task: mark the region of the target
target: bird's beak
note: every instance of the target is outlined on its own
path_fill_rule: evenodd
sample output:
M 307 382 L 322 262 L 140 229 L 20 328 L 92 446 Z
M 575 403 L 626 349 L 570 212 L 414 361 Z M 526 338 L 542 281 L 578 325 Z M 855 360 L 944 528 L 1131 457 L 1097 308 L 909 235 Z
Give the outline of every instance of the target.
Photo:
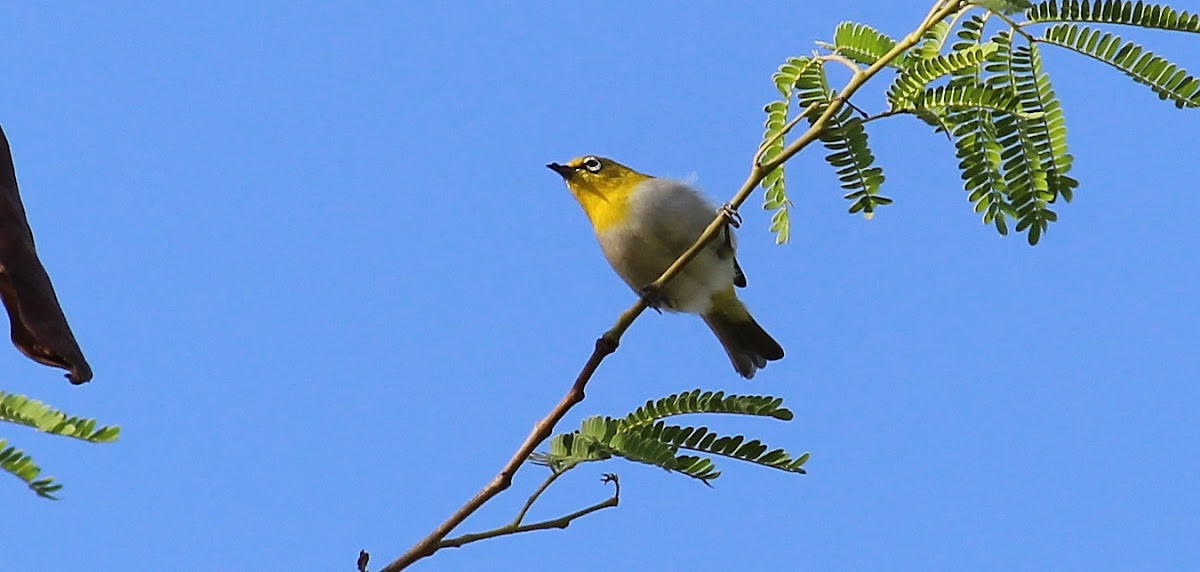
M 557 173 L 565 179 L 569 179 L 575 173 L 575 169 L 568 166 L 555 163 L 551 163 L 545 166 Z

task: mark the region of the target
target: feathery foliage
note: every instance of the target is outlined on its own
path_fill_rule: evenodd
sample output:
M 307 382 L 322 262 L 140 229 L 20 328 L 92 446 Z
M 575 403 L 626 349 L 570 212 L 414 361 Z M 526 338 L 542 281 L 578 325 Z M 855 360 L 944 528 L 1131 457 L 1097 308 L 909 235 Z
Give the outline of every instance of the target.
M 61 484 L 55 483 L 52 477 L 38 479 L 42 470 L 32 459 L 21 451 L 11 446 L 7 446 L 7 440 L 0 437 L 0 468 L 25 482 L 29 488 L 39 496 L 50 499 L 58 499 L 52 494 L 62 488 Z
M 775 233 L 777 244 L 787 243 L 790 236 L 790 222 L 789 213 L 790 203 L 785 193 L 785 167 L 781 164 L 764 177 L 761 185 L 764 189 L 764 209 L 775 211 L 772 217 L 770 231 Z M 783 130 L 787 124 L 789 105 L 787 101 L 776 101 L 766 105 L 767 118 L 765 126 L 762 161 L 772 160 L 783 151 Z
M 1042 23 L 1069 22 L 1083 22 L 1126 25 L 1155 29 L 1200 33 L 1200 14 L 1191 14 L 1185 11 L 1178 11 L 1168 6 L 1121 0 L 1049 0 L 1030 7 L 1026 12 L 1026 16 L 1031 22 Z
M 70 416 L 39 401 L 19 395 L 0 392 L 0 421 L 31 427 L 39 431 L 95 443 L 114 442 L 119 436 L 120 428 L 115 426 L 97 426 L 97 420 Z M 39 496 L 54 499 L 53 493 L 63 487 L 51 478 L 39 478 L 42 469 L 25 453 L 11 446 L 5 447 L 7 441 L 0 438 L 0 468 L 22 480 Z
M 842 22 L 836 27 L 834 35 L 833 50 L 861 64 L 868 65 L 875 63 L 896 46 L 897 42 L 893 39 L 873 28 L 867 25 L 851 22 Z M 903 68 L 908 64 L 904 55 L 888 63 L 889 66 Z
M 1060 197 L 1070 202 L 1078 182 L 1066 174 L 1072 166 L 1073 158 L 1067 151 L 1065 117 L 1048 75 L 1042 70 L 1041 59 L 1037 44 L 1032 43 L 1025 46 L 1019 46 L 1010 52 L 1012 87 L 1017 94 L 1026 113 L 1018 118 L 1024 135 L 1031 141 L 1041 166 L 1046 172 L 1047 188 L 1050 193 L 1049 201 L 1054 202 Z
M 922 60 L 926 60 L 938 56 L 943 48 L 954 26 L 951 20 L 943 20 L 936 23 L 928 30 L 923 34 L 921 42 L 914 50 L 915 57 Z
M 759 164 L 765 164 L 776 159 L 785 149 L 785 131 L 787 127 L 792 89 L 799 77 L 820 66 L 820 62 L 811 58 L 794 57 L 788 59 L 773 75 L 773 80 L 783 99 L 767 104 L 764 109 L 767 114 L 763 139 L 760 148 Z M 781 164 L 767 174 L 760 184 L 764 190 L 764 209 L 774 211 L 771 221 L 770 229 L 776 236 L 777 244 L 787 243 L 790 237 L 790 202 L 787 197 L 785 186 L 785 167 Z
M 1012 208 L 1011 216 L 1017 219 L 1017 232 L 1026 231 L 1029 244 L 1036 244 L 1050 222 L 1056 219 L 1056 215 L 1048 206 L 1057 197 L 1050 189 L 1050 173 L 1054 165 L 1052 156 L 1048 163 L 1039 150 L 1050 147 L 1044 139 L 1045 133 L 1036 129 L 1039 124 L 1013 114 L 993 113 L 992 117 L 1000 147 L 1000 164 L 1009 203 Z M 1007 31 L 997 34 L 993 41 L 1000 47 L 997 72 L 986 80 L 991 85 L 1018 94 L 1024 107 L 1040 105 L 1036 86 L 1037 80 L 1027 54 L 1012 48 L 1010 35 Z M 1069 168 L 1070 164 L 1068 160 L 1063 163 L 1064 168 Z
M 923 91 L 913 99 L 913 108 L 926 110 L 962 108 L 988 110 L 993 112 L 1025 115 L 1015 94 L 1009 91 L 978 84 L 961 84 L 940 86 Z
M 853 201 L 848 210 L 852 214 L 861 212 L 868 218 L 872 217 L 877 206 L 891 204 L 893 200 L 878 193 L 885 179 L 882 169 L 874 165 L 875 157 L 869 146 L 868 138 L 862 119 L 854 115 L 854 110 L 848 106 L 843 106 L 829 118 L 819 137 L 822 143 L 830 152 L 825 159 L 836 171 L 842 188 L 849 191 L 843 198 Z M 813 104 L 817 105 L 815 111 L 808 117 L 810 124 L 814 123 L 838 95 L 829 85 L 823 66 L 811 66 L 802 74 L 798 75 L 793 85 L 800 107 L 805 108 Z
M 1190 75 L 1182 68 L 1132 42 L 1126 42 L 1116 35 L 1087 27 L 1070 24 L 1057 24 L 1047 29 L 1040 41 L 1066 48 L 1101 61 L 1122 71 L 1137 82 L 1148 86 L 1162 99 L 1170 99 L 1179 107 L 1200 107 L 1200 80 Z
M 709 456 L 726 457 L 788 472 L 803 474 L 808 454 L 794 457 L 782 449 L 771 449 L 758 440 L 748 440 L 743 436 L 722 436 L 704 427 L 666 425 L 662 420 L 668 417 L 690 414 L 725 414 L 766 417 L 782 420 L 792 420 L 793 413 L 782 406 L 782 400 L 776 397 L 727 395 L 722 392 L 704 392 L 694 390 L 650 401 L 622 418 L 595 416 L 584 420 L 578 430 L 554 436 L 550 441 L 549 451 L 531 456 L 531 460 L 559 472 L 571 469 L 581 463 L 605 460 L 618 457 L 683 474 L 707 483 L 721 475 Z M 686 451 L 697 454 L 680 454 Z
M 706 427 L 686 427 L 666 424 L 660 421 L 651 425 L 643 426 L 641 430 L 642 436 L 648 439 L 667 444 L 677 449 L 682 449 L 741 460 L 768 467 L 801 474 L 805 472 L 801 466 L 809 459 L 807 453 L 795 459 L 783 449 L 770 449 L 758 440 L 748 440 L 743 436 L 723 436 L 711 431 Z
M 115 441 L 119 436 L 120 428 L 115 426 L 102 426 L 97 428 L 97 420 L 71 416 L 40 401 L 31 399 L 25 396 L 0 392 L 0 420 L 31 427 L 43 432 L 74 438 L 90 442 L 99 443 Z
M 942 55 L 920 60 L 902 71 L 894 81 L 887 93 L 888 100 L 894 109 L 910 107 L 911 101 L 928 84 L 941 77 L 977 67 L 997 50 L 995 43 L 987 42 L 960 49 L 946 55 Z
M 972 0 L 969 3 L 985 8 L 991 11 L 1007 15 L 1015 14 L 1029 8 L 1032 4 L 1030 0 Z
M 818 107 L 808 117 L 810 126 L 839 96 L 826 79 L 824 65 L 835 60 L 851 67 L 856 79 L 885 68 L 896 73 L 886 93 L 889 109 L 879 114 L 858 116 L 849 101 L 823 123 L 817 136 L 831 153 L 827 157 L 852 203 L 849 212 L 871 216 L 877 206 L 893 202 L 879 194 L 884 178 L 868 142 L 866 126 L 874 120 L 897 115 L 913 115 L 952 138 L 964 188 L 976 212 L 1002 235 L 1008 234 L 1011 221 L 1035 245 L 1058 216 L 1051 208 L 1060 198 L 1069 203 L 1080 183 L 1069 175 L 1073 160 L 1068 150 L 1065 114 L 1048 74 L 1042 67 L 1041 44 L 1058 46 L 1113 66 L 1180 108 L 1200 108 L 1200 80 L 1175 63 L 1136 44 L 1089 25 L 1120 25 L 1200 34 L 1200 15 L 1138 0 L 1047 0 L 1036 3 L 1026 0 L 952 0 L 934 7 L 942 10 L 915 33 L 899 41 L 866 24 L 844 21 L 835 28 L 833 42 L 817 44 L 829 53 L 789 59 L 772 78 L 784 99 L 768 105 L 763 157 L 777 158 L 786 148 L 784 138 L 792 97 L 802 110 L 815 103 Z M 788 201 L 781 166 L 762 181 L 766 194 L 765 208 L 776 211 L 771 227 L 782 244 L 789 234 Z M 1020 23 L 1012 18 L 1023 11 L 1028 20 Z
M 793 417 L 792 411 L 782 407 L 782 399 L 777 397 L 728 395 L 721 391 L 716 392 L 695 390 L 665 397 L 656 401 L 650 400 L 622 420 L 625 426 L 632 427 L 650 424 L 667 417 L 687 414 L 706 413 L 724 413 L 755 416 L 765 416 L 789 422 Z

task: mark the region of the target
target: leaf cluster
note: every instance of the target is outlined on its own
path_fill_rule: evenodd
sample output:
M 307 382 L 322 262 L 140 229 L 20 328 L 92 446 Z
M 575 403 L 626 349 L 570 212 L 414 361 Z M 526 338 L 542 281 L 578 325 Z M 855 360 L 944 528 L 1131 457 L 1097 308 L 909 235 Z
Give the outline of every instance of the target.
M 844 22 L 835 29 L 833 42 L 820 44 L 828 53 L 789 58 L 772 77 L 783 98 L 766 105 L 767 119 L 761 164 L 767 165 L 784 150 L 790 109 L 815 107 L 810 123 L 829 105 L 842 105 L 821 127 L 820 140 L 831 152 L 827 157 L 850 201 L 849 212 L 872 216 L 877 208 L 893 202 L 879 193 L 884 177 L 870 146 L 865 124 L 886 117 L 907 114 L 918 118 L 952 138 L 964 189 L 976 212 L 1004 236 L 1012 225 L 1034 245 L 1057 218 L 1054 204 L 1071 201 L 1079 183 L 1069 175 L 1074 160 L 1068 150 L 1066 122 L 1061 103 L 1042 64 L 1042 46 L 1061 48 L 1113 67 L 1180 108 L 1200 107 L 1200 80 L 1160 55 L 1094 26 L 1117 25 L 1200 34 L 1200 16 L 1163 5 L 1129 0 L 1049 0 L 1037 3 L 1021 0 L 977 0 L 953 2 L 954 12 L 923 27 L 919 36 L 898 41 L 862 23 Z M 887 68 L 896 74 L 887 92 L 888 109 L 872 115 L 840 100 L 838 91 L 830 87 L 825 72 L 829 64 L 848 65 L 857 78 Z M 780 243 L 788 240 L 790 229 L 782 164 L 763 179 L 766 196 L 764 207 L 775 212 L 771 228 Z M 1023 13 L 1025 22 L 1013 19 Z
M 115 426 L 98 426 L 96 420 L 71 416 L 44 403 L 25 396 L 0 392 L 0 421 L 27 426 L 46 433 L 68 437 L 94 443 L 112 442 L 119 438 L 120 428 Z M 39 478 L 43 470 L 24 452 L 9 445 L 6 439 L 0 438 L 0 469 L 22 480 L 39 496 L 54 499 L 54 493 L 63 487 L 50 477 Z
M 617 457 L 654 466 L 708 483 L 721 475 L 711 457 L 724 457 L 798 474 L 805 473 L 803 466 L 810 456 L 806 453 L 796 457 L 782 449 L 772 449 L 759 440 L 740 435 L 722 435 L 706 427 L 669 424 L 664 419 L 688 414 L 722 414 L 772 418 L 785 421 L 793 419 L 793 413 L 782 406 L 782 399 L 768 396 L 727 395 L 722 392 L 702 391 L 698 389 L 648 402 L 622 418 L 596 416 L 585 419 L 578 430 L 554 436 L 550 441 L 549 451 L 531 456 L 534 462 L 550 467 L 554 472 L 563 472 L 586 462 L 601 461 Z

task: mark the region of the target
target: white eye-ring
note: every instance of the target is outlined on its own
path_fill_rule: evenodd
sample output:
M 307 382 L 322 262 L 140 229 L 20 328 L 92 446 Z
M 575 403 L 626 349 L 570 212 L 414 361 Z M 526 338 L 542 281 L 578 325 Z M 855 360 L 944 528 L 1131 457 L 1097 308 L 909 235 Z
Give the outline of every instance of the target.
M 589 172 L 596 173 L 600 171 L 602 167 L 601 161 L 595 157 L 589 156 L 583 160 L 582 164 Z

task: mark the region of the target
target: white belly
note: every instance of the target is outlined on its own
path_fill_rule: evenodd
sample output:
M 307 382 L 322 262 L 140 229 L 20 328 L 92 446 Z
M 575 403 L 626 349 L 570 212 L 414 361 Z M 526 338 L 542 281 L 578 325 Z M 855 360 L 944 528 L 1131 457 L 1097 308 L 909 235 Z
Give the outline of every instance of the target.
M 716 215 L 716 209 L 695 190 L 680 182 L 661 179 L 652 179 L 642 183 L 631 197 L 627 222 L 609 228 L 598 236 L 604 254 L 618 275 L 636 291 L 650 284 L 695 241 Z M 733 283 L 735 273 L 732 243 L 722 235 L 713 241 L 678 275 L 664 289 L 664 309 L 688 313 L 703 313 L 709 309 L 713 293 L 729 288 Z

